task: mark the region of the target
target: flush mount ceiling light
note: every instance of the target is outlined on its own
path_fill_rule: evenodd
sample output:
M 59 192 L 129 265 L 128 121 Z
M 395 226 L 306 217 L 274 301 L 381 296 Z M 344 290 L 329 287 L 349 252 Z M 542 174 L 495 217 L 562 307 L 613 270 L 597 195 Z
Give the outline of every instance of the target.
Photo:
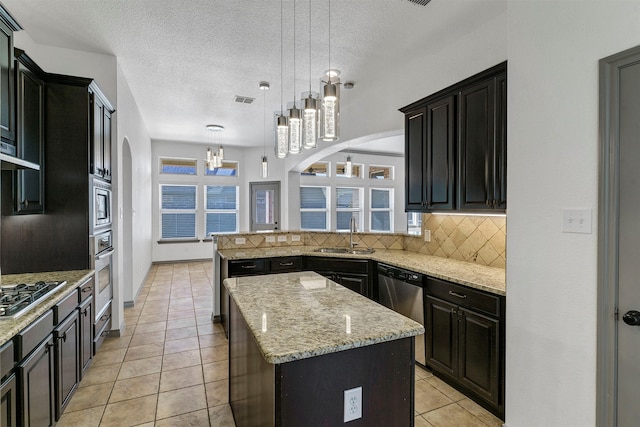
M 224 149 L 220 144 L 217 152 L 213 152 L 211 148 L 207 148 L 207 156 L 205 161 L 208 169 L 213 170 L 216 168 L 222 167 L 222 162 L 224 158 Z M 212 145 L 215 145 L 215 133 L 224 131 L 224 127 L 220 125 L 214 124 L 210 124 L 205 126 L 206 129 L 211 136 Z

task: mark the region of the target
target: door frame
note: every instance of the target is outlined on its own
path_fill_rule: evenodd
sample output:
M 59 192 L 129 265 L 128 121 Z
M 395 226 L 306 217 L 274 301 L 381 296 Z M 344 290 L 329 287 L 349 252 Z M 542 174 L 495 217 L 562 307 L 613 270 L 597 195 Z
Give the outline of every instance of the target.
M 597 359 L 596 382 L 596 426 L 617 426 L 617 376 L 618 276 L 618 257 L 619 231 L 618 227 L 619 209 L 619 111 L 619 69 L 631 63 L 640 62 L 640 45 L 599 60 L 599 141 L 600 149 L 599 172 L 598 229 L 598 282 L 597 305 Z
M 262 231 L 267 231 L 264 229 L 254 229 L 255 221 L 255 211 L 254 188 L 262 186 L 272 186 L 276 189 L 277 193 L 276 202 L 275 200 L 276 217 L 277 221 L 275 230 L 271 231 L 281 231 L 281 204 L 280 206 L 281 198 L 281 181 L 258 181 L 256 182 L 250 182 L 249 185 L 250 208 L 249 225 L 251 232 Z

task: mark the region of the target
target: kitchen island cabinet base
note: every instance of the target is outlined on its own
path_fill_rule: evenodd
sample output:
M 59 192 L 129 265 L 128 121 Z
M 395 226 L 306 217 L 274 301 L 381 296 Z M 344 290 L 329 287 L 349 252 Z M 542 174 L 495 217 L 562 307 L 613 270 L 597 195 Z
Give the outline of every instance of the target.
M 414 426 L 414 336 L 372 345 L 274 365 L 266 362 L 263 357 L 253 335 L 232 297 L 229 313 L 230 319 L 229 356 L 229 398 L 236 425 L 240 427 L 260 425 L 281 427 L 292 426 L 334 426 L 344 424 L 344 391 L 362 386 L 362 418 L 349 422 L 353 426 Z

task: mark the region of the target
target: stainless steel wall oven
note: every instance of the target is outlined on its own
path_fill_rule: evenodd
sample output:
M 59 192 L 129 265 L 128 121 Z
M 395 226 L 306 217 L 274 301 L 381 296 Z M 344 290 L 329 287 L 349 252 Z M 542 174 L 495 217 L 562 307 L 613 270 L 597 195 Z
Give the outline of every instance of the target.
M 93 250 L 92 259 L 94 266 L 96 283 L 95 300 L 95 320 L 100 318 L 113 296 L 113 268 L 112 257 L 114 250 L 112 243 L 112 235 L 110 230 L 96 235 L 92 237 L 93 243 Z

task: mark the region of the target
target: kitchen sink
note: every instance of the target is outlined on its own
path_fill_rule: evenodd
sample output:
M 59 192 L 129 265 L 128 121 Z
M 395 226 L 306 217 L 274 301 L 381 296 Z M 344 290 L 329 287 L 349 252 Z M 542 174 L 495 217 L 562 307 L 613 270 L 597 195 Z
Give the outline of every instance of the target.
M 323 253 L 346 254 L 370 254 L 375 252 L 375 249 L 371 248 L 361 249 L 354 249 L 352 250 L 348 248 L 338 247 L 327 247 L 325 248 L 321 248 L 314 250 L 317 252 Z

